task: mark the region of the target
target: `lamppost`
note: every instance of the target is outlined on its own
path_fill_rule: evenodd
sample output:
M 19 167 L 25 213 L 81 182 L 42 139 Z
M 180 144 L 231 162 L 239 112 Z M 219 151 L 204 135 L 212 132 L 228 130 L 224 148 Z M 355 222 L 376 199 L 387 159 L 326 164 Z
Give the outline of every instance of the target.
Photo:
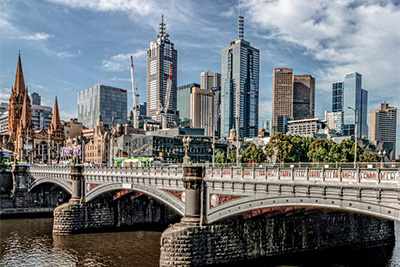
M 114 149 L 113 144 L 114 146 L 113 141 L 115 132 L 114 129 L 115 120 L 120 118 L 118 117 L 112 116 L 112 126 L 110 136 L 110 165 L 111 167 L 114 166 Z
M 348 109 L 353 110 L 355 113 L 355 146 L 354 150 L 355 148 L 354 157 L 354 168 L 356 168 L 357 164 L 357 151 L 358 135 L 358 110 L 355 109 L 351 107 L 348 107 Z
M 190 163 L 190 157 L 188 155 L 188 149 L 190 145 L 190 142 L 193 140 L 189 137 L 191 136 L 186 136 L 188 137 L 183 137 L 182 139 L 183 145 L 185 149 L 185 155 L 183 159 L 183 163 L 186 164 Z
M 380 158 L 381 164 L 381 169 L 383 166 L 383 162 L 386 155 L 386 151 L 384 150 L 380 150 L 378 153 L 378 154 Z

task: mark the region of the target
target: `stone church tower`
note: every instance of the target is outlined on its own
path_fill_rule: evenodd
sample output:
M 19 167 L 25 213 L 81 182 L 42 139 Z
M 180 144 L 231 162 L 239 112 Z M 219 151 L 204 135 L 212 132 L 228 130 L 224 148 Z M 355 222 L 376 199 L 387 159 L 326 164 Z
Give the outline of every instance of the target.
M 58 105 L 58 101 L 56 96 L 53 110 L 52 121 L 50 125 L 49 124 L 48 134 L 50 135 L 51 143 L 52 158 L 55 159 L 59 159 L 59 154 L 60 148 L 64 146 L 65 140 L 65 135 L 64 128 L 62 124 L 60 119 L 60 115 Z

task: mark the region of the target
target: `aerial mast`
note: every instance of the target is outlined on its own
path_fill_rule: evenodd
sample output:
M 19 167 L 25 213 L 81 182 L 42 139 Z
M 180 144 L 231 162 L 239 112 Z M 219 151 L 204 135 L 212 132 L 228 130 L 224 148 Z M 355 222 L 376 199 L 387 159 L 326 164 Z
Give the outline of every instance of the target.
M 139 128 L 139 109 L 140 111 L 139 104 L 139 95 L 137 91 L 134 70 L 133 58 L 131 55 L 131 79 L 132 83 L 133 101 L 133 127 L 135 128 Z

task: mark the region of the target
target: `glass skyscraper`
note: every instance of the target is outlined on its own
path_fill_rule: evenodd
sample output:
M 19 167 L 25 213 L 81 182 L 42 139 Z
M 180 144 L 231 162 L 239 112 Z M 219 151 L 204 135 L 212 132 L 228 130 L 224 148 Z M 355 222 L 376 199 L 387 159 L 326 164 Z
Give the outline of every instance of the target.
M 249 42 L 243 39 L 243 25 L 239 24 L 239 38 L 229 44 L 228 47 L 222 49 L 221 60 L 221 137 L 228 137 L 230 129 L 235 128 L 235 118 L 238 111 L 239 117 L 239 129 L 240 137 L 253 137 L 258 135 L 259 74 L 259 50 L 251 46 Z M 240 23 L 244 22 L 241 16 Z M 238 101 L 238 109 L 236 104 Z
M 125 124 L 127 123 L 127 91 L 123 89 L 102 85 L 95 85 L 97 86 L 78 92 L 78 120 L 83 123 L 83 125 L 89 128 L 93 128 L 96 124 L 100 113 L 104 123 L 111 127 L 112 125 L 112 118 L 115 117 L 114 126 L 118 123 Z
M 360 138 L 368 136 L 367 111 L 368 107 L 368 91 L 362 89 L 362 75 L 356 72 L 345 75 L 344 82 L 337 82 L 332 85 L 332 112 L 343 112 L 343 135 L 355 135 L 355 112 L 347 107 L 350 107 L 358 111 L 358 132 L 357 136 Z

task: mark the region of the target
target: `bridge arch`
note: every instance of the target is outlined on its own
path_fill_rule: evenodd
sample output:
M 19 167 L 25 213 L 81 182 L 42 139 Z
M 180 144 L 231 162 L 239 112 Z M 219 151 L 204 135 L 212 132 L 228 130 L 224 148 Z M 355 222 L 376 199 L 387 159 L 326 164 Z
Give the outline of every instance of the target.
M 161 203 L 165 204 L 167 206 L 177 213 L 183 217 L 185 209 L 184 203 L 181 202 L 176 198 L 163 191 L 156 188 L 151 188 L 146 186 L 138 185 L 132 185 L 128 188 L 122 183 L 114 183 L 110 184 L 100 185 L 96 187 L 89 192 L 87 194 L 85 198 L 86 202 L 90 202 L 92 200 L 103 194 L 111 191 L 124 190 L 131 190 L 141 192 L 147 195 L 152 197 Z
M 400 209 L 393 207 L 372 202 L 353 200 L 346 200 L 338 198 L 298 197 L 275 197 L 257 198 L 257 199 L 245 197 L 242 199 L 240 198 L 220 205 L 220 206 L 208 210 L 206 218 L 209 224 L 218 222 L 224 219 L 256 210 L 261 209 L 283 207 L 309 207 L 333 209 L 363 214 L 400 222 Z
M 59 186 L 69 193 L 71 196 L 72 194 L 72 185 L 67 182 L 63 180 L 57 179 L 48 178 L 46 177 L 47 178 L 42 178 L 36 179 L 32 182 L 29 185 L 29 186 L 28 190 L 31 191 L 36 187 L 42 184 L 48 183 L 55 184 Z

